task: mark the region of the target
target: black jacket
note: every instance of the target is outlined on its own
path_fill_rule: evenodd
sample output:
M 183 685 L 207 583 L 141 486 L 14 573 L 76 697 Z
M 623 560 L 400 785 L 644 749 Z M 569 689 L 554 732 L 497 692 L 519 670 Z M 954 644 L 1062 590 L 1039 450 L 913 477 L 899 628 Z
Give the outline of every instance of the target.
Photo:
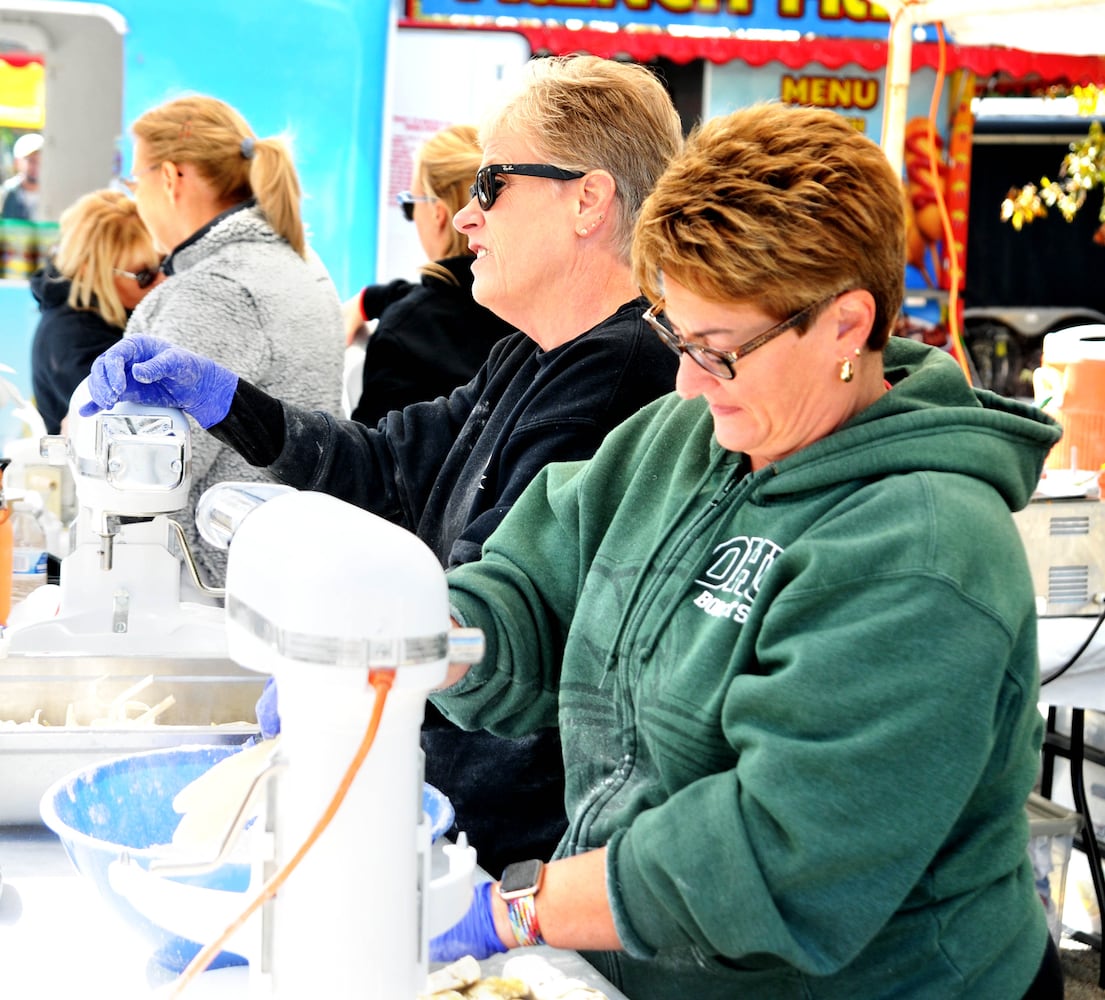
M 466 255 L 437 261 L 457 279 L 457 285 L 428 274 L 422 274 L 420 285 L 401 280 L 364 288 L 361 299 L 364 314 L 379 321 L 367 343 L 361 397 L 351 416 L 355 420 L 373 426 L 391 410 L 449 394 L 456 387 L 466 384 L 482 366 L 495 342 L 513 332 L 515 328 L 472 299 L 472 256 Z
M 548 463 L 589 458 L 609 431 L 649 402 L 673 389 L 678 359 L 640 319 L 648 303 L 638 298 L 586 333 L 553 350 L 545 352 L 521 332 L 498 342 L 475 378 L 446 397 L 392 411 L 376 428 L 283 404 L 241 381 L 227 418 L 210 430 L 256 465 L 266 465 L 277 478 L 296 487 L 329 493 L 373 512 L 416 533 L 447 567 L 479 559 L 482 545 L 535 475 Z M 423 732 L 427 780 L 449 796 L 456 812 L 456 829 L 466 831 L 484 868 L 496 876 L 508 861 L 550 857 L 565 829 L 563 763 L 556 729 L 514 740 L 458 730 L 428 704 Z
M 30 278 L 30 288 L 39 306 L 41 315 L 34 334 L 31 352 L 32 384 L 35 403 L 44 420 L 48 434 L 58 434 L 62 419 L 67 415 L 70 398 L 74 389 L 89 373 L 93 360 L 122 337 L 123 330 L 108 323 L 97 311 L 73 309 L 67 302 L 71 283 L 50 264 L 35 272 Z

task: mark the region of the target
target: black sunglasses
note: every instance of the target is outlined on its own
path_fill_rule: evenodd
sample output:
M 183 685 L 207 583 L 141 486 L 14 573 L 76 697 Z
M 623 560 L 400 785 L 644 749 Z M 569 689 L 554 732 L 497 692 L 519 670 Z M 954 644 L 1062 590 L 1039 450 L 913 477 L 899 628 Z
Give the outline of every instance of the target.
M 118 268 L 113 268 L 113 272 L 118 275 L 129 278 L 135 281 L 139 289 L 143 290 L 149 287 L 156 279 L 160 271 L 160 264 L 156 269 L 145 268 L 137 272 L 133 272 Z
M 469 196 L 477 198 L 481 209 L 488 210 L 494 205 L 503 182 L 496 179 L 500 174 L 542 177 L 557 180 L 573 180 L 585 176 L 585 171 L 571 170 L 546 164 L 503 164 L 486 165 L 477 171 L 475 182 L 469 189 Z
M 409 191 L 402 191 L 397 193 L 396 199 L 401 208 L 405 219 L 410 222 L 414 222 L 414 205 L 419 202 L 428 203 L 438 201 L 435 197 L 423 195 L 415 195 Z

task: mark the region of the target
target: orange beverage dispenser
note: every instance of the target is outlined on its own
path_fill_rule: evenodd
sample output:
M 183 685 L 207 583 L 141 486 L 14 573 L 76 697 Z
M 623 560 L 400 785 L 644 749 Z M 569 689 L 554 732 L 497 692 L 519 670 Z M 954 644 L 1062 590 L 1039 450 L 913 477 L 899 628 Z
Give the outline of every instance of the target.
M 1045 464 L 1047 469 L 1077 469 L 1099 471 L 1105 463 L 1105 324 L 1095 324 L 1069 328 L 1044 336 L 1041 365 L 1033 374 L 1035 402 L 1059 422 L 1063 429 L 1063 436 L 1051 450 Z

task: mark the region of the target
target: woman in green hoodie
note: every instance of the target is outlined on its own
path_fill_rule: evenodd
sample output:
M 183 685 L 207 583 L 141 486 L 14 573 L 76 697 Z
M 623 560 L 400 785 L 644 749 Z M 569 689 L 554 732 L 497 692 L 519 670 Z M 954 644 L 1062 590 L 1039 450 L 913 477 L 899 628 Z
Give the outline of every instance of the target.
M 534 481 L 484 546 L 483 557 L 448 574 L 457 619 L 486 633 L 487 656 L 472 668 L 455 667 L 435 702 L 454 722 L 514 737 L 558 723 L 566 762 L 569 826 L 552 863 L 508 867 L 502 882 L 480 886 L 468 916 L 431 946 L 438 959 L 540 943 L 582 950 L 630 998 L 842 998 L 1060 998 L 1063 980 L 1028 860 L 1025 804 L 1036 774 L 1041 736 L 1035 611 L 1029 568 L 1010 513 L 1027 503 L 1059 429 L 1038 410 L 970 387 L 949 355 L 890 334 L 902 302 L 905 247 L 901 184 L 878 146 L 830 111 L 762 104 L 706 123 L 693 135 L 645 203 L 635 235 L 634 274 L 654 304 L 645 318 L 681 360 L 675 390 L 620 426 L 587 463 L 551 465 Z

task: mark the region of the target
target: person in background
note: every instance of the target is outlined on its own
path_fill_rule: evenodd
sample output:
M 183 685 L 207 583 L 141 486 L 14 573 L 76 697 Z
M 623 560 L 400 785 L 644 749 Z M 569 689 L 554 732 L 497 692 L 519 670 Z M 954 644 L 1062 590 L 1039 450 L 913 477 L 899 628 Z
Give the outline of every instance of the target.
M 373 426 L 388 412 L 411 403 L 447 395 L 454 388 L 468 382 L 485 362 L 493 344 L 515 329 L 472 298 L 472 255 L 466 237 L 454 227 L 451 220 L 469 199 L 468 190 L 482 159 L 475 126 L 459 125 L 443 129 L 427 140 L 416 157 L 410 190 L 398 195 L 405 218 L 414 222 L 423 251 L 431 261 L 422 266 L 420 285 L 401 280 L 367 287 L 345 304 L 347 341 L 367 321 L 376 320 L 375 327 L 366 344 L 361 394 L 351 418 Z
M 16 173 L 5 181 L 0 191 L 0 217 L 7 219 L 34 220 L 38 219 L 39 187 L 39 177 L 41 154 L 44 142 L 43 137 L 37 133 L 26 133 L 14 141 L 12 152 Z
M 49 434 L 60 434 L 74 388 L 88 375 L 94 359 L 121 338 L 129 315 L 162 278 L 160 259 L 149 233 L 139 217 L 135 201 L 122 192 L 103 189 L 82 196 L 62 213 L 59 222 L 59 243 L 54 259 L 33 274 L 29 285 L 41 311 L 32 342 L 31 367 L 34 401 Z
M 675 360 L 641 319 L 645 307 L 628 261 L 632 229 L 640 205 L 683 139 L 679 117 L 664 86 L 646 67 L 588 56 L 532 60 L 517 90 L 481 125 L 482 162 L 468 203 L 453 220 L 475 254 L 473 296 L 520 331 L 497 343 L 476 377 L 447 396 L 392 411 L 374 428 L 281 401 L 210 361 L 152 338 L 126 339 L 97 360 L 91 385 L 94 406 L 109 407 L 118 399 L 167 400 L 200 416 L 213 435 L 289 485 L 331 493 L 415 532 L 448 568 L 479 559 L 482 545 L 529 482 L 547 462 L 588 457 L 613 428 L 674 385 Z M 423 730 L 427 780 L 447 795 L 484 868 L 498 872 L 507 861 L 550 856 L 565 828 L 563 764 L 555 721 L 518 739 L 463 732 L 429 710 Z M 257 710 L 265 731 L 274 731 L 275 705 L 263 699 Z
M 290 151 L 282 138 L 258 138 L 238 111 L 212 96 L 182 97 L 145 112 L 134 124 L 133 175 L 126 181 L 158 249 L 167 254 L 161 269 L 173 280 L 165 282 L 136 309 L 126 328 L 127 338 L 157 337 L 231 365 L 255 386 L 305 408 L 336 412 L 340 407 L 344 343 L 340 297 L 319 258 L 309 251 L 300 212 L 300 186 Z M 239 454 L 210 435 L 195 433 L 192 439 L 192 505 L 208 487 L 220 481 L 271 479 L 267 472 L 244 461 Z M 208 583 L 220 586 L 224 578 L 226 553 L 201 541 L 191 516 L 182 519 L 189 545 Z M 204 384 L 208 402 L 193 415 L 202 427 L 217 404 L 218 384 Z
M 589 462 L 550 465 L 537 477 L 484 545 L 483 557 L 447 576 L 456 620 L 485 633 L 487 656 L 472 668 L 455 665 L 434 701 L 454 722 L 516 736 L 559 723 L 566 762 L 569 826 L 552 864 L 523 866 L 478 887 L 469 915 L 430 945 L 435 960 L 541 943 L 581 951 L 632 1000 L 701 1000 L 1062 998 L 1062 974 L 1028 859 L 1026 801 L 1038 772 L 1041 732 L 1034 587 L 1012 512 L 1028 503 L 1059 428 L 1036 408 L 970 387 L 949 354 L 890 334 L 904 296 L 905 228 L 901 182 L 879 148 L 834 111 L 776 104 L 753 106 L 707 122 L 691 136 L 642 209 L 635 237 L 634 274 L 652 303 L 646 320 L 680 360 L 675 394 L 661 399 L 611 434 Z

